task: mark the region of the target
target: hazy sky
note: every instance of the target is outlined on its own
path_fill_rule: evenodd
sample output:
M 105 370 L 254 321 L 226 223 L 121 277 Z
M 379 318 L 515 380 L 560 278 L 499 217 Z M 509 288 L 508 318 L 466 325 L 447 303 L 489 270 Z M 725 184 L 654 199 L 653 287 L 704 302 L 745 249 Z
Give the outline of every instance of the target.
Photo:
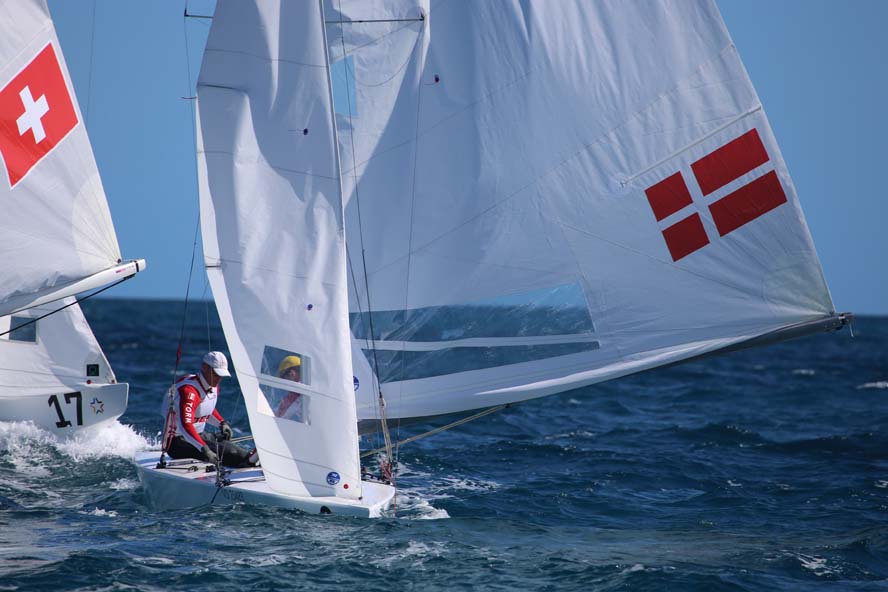
M 888 117 L 885 113 L 888 94 L 888 37 L 883 30 L 888 18 L 888 1 L 762 0 L 719 0 L 718 5 L 765 108 L 794 181 L 838 310 L 888 315 L 888 233 L 883 229 L 888 211 L 881 173 L 888 164 Z M 106 294 L 119 297 L 184 298 L 197 221 L 197 194 L 191 109 L 189 79 L 194 85 L 210 20 L 183 19 L 185 0 L 150 2 L 135 0 L 49 0 L 50 7 L 96 155 L 124 258 L 148 258 L 148 270 Z M 199 253 L 191 296 L 208 296 Z M 189 0 L 189 13 L 211 14 L 213 0 Z

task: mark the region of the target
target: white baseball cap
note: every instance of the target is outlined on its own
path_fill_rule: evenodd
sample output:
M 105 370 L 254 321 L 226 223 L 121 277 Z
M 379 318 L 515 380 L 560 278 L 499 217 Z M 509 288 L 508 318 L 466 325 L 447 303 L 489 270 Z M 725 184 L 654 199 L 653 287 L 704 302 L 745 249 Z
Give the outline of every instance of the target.
M 213 369 L 216 374 L 221 377 L 230 377 L 227 360 L 224 354 L 218 351 L 213 351 L 208 353 L 204 356 L 202 361 Z

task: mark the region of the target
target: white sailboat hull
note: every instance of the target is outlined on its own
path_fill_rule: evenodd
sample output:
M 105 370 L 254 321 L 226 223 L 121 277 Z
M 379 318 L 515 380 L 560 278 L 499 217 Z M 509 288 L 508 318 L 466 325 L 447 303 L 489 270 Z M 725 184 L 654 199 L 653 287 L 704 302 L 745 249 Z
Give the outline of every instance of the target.
M 120 417 L 126 409 L 128 397 L 128 384 L 124 383 L 94 385 L 81 384 L 39 394 L 18 394 L 12 389 L 7 389 L 0 393 L 0 421 L 30 421 L 39 427 L 59 435 L 68 435 L 82 429 L 113 421 Z
M 232 484 L 219 488 L 216 484 L 216 472 L 206 472 L 212 465 L 194 460 L 178 460 L 168 461 L 167 468 L 157 469 L 160 451 L 145 451 L 136 454 L 134 459 L 141 482 L 151 503 L 158 509 L 175 509 L 214 504 L 245 503 L 300 510 L 315 514 L 321 513 L 370 518 L 380 517 L 394 500 L 395 487 L 373 482 L 362 482 L 363 497 L 353 500 L 330 496 L 304 497 L 282 494 L 271 490 L 260 468 L 235 469 L 226 477 Z

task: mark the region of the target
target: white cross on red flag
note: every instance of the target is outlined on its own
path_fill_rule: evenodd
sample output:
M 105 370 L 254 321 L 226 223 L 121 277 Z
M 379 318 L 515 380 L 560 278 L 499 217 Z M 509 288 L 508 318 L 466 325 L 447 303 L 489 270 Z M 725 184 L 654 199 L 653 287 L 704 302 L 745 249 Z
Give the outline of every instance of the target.
M 27 175 L 29 171 L 60 143 L 78 123 L 77 115 L 53 45 L 49 43 L 27 65 L 0 90 L 0 151 L 10 185 L 12 188 Z

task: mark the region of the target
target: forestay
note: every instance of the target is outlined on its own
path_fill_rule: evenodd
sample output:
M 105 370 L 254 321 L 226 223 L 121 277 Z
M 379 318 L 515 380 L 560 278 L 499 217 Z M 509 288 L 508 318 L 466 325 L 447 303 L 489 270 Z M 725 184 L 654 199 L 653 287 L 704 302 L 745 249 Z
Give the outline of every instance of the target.
M 47 6 L 43 0 L 0 2 L 0 158 L 0 199 L 4 211 L 0 224 L 0 316 L 42 301 L 57 299 L 74 293 L 70 285 L 81 291 L 121 278 L 123 274 L 83 281 L 120 263 L 120 254 L 105 195 L 82 117 Z
M 198 84 L 198 156 L 202 233 L 207 270 L 247 408 L 249 420 L 268 483 L 275 491 L 299 495 L 332 495 L 357 499 L 361 490 L 349 336 L 343 212 L 322 12 L 320 2 L 242 2 L 218 2 Z M 290 377 L 296 359 L 301 372 L 298 382 Z
M 720 350 L 801 323 L 814 324 L 835 312 L 790 176 L 759 100 L 714 3 L 655 1 L 399 1 L 327 0 L 328 39 L 334 77 L 352 278 L 350 308 L 355 342 L 369 360 L 356 360 L 360 419 L 374 418 L 375 397 L 370 376 L 374 345 L 389 417 L 427 416 L 501 404 L 563 391 Z M 368 295 L 376 334 L 369 330 Z

